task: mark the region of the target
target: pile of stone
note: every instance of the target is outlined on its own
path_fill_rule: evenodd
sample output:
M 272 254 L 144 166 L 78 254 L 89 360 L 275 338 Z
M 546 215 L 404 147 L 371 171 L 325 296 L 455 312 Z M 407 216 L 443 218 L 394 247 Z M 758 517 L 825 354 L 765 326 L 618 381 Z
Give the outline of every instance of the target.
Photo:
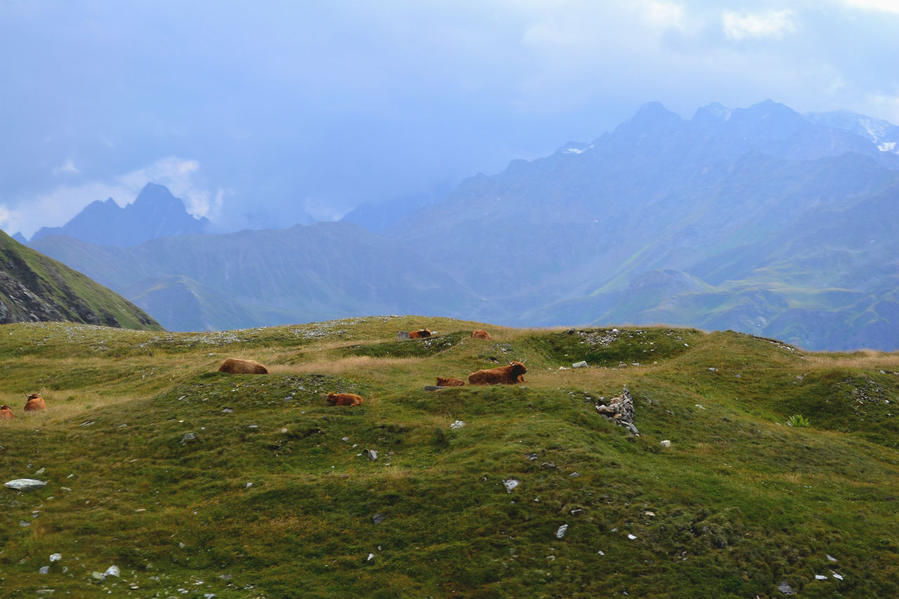
M 634 425 L 635 412 L 633 398 L 625 386 L 621 395 L 612 398 L 605 404 L 597 404 L 596 407 L 597 412 L 623 426 L 632 432 L 635 436 L 639 436 L 639 431 Z

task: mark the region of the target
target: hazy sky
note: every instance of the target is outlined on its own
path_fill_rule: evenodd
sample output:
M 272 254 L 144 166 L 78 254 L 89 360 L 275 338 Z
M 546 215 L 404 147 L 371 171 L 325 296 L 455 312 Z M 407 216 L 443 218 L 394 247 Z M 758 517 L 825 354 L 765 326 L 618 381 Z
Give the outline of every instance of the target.
M 193 210 L 227 226 L 287 226 L 308 214 L 333 219 L 358 203 L 441 193 L 464 176 L 501 170 L 510 159 L 545 155 L 569 140 L 590 140 L 613 127 L 646 101 L 657 100 L 685 116 L 711 101 L 742 107 L 771 97 L 802 112 L 848 109 L 899 123 L 899 0 L 726 1 L 624 0 L 497 0 L 455 1 L 395 0 L 304 2 L 0 0 L 0 228 L 32 234 L 41 225 L 61 225 L 89 202 L 111 196 L 124 205 L 147 180 L 169 185 Z

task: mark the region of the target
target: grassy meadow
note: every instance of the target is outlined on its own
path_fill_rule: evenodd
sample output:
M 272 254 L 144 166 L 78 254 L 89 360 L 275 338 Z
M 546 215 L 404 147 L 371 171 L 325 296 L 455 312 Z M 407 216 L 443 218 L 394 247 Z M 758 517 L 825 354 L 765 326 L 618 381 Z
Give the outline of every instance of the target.
M 0 402 L 13 406 L 17 418 L 0 422 L 0 482 L 23 477 L 48 481 L 42 489 L 24 492 L 0 488 L 0 596 L 202 598 L 387 597 L 783 597 L 777 586 L 787 583 L 799 597 L 898 597 L 899 588 L 899 353 L 862 352 L 838 354 L 809 353 L 776 341 L 735 333 L 659 327 L 578 330 L 510 329 L 441 318 L 371 317 L 302 325 L 205 333 L 136 331 L 63 323 L 0 325 Z M 458 377 L 515 359 L 529 368 L 523 385 L 424 390 L 438 375 Z M 625 385 L 634 397 L 639 438 L 596 413 L 595 403 L 619 394 Z M 254 358 L 269 367 L 269 375 L 226 375 L 215 371 L 225 357 Z M 329 407 L 322 396 L 331 391 L 360 393 L 367 400 L 361 408 Z M 45 413 L 22 413 L 26 392 L 39 391 L 49 404 Z M 433 339 L 397 341 L 396 332 L 428 326 L 440 332 Z M 489 330 L 493 340 L 470 339 L 473 327 Z M 120 576 L 101 575 L 114 564 Z M 521 481 L 511 492 L 503 481 Z M 589 368 L 569 368 L 584 359 Z

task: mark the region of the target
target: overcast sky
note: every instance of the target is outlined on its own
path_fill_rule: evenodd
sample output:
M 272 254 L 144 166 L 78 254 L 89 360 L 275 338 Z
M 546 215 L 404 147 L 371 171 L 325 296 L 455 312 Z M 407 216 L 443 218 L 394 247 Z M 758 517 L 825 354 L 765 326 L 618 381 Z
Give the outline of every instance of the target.
M 569 140 L 589 141 L 615 126 L 647 101 L 657 100 L 688 118 L 697 107 L 716 101 L 735 108 L 771 98 L 803 112 L 847 109 L 899 123 L 899 0 L 727 1 L 631 0 L 611 3 L 597 0 L 394 0 L 305 2 L 0 0 L 0 229 L 29 235 L 42 225 L 61 225 L 91 201 L 113 196 L 120 204 L 129 203 L 147 180 L 166 184 L 196 212 L 229 227 L 290 225 L 309 213 L 320 219 L 335 218 L 358 203 L 441 194 L 464 176 L 500 171 L 509 160 L 545 155 Z

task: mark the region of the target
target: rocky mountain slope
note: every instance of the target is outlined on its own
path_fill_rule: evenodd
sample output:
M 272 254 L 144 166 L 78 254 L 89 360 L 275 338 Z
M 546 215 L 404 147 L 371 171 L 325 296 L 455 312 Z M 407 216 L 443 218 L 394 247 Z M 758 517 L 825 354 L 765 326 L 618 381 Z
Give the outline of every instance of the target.
M 84 275 L 19 243 L 0 231 L 0 323 L 39 321 L 68 321 L 91 324 L 138 329 L 160 329 L 159 323 L 122 297 L 96 283 Z
M 332 597 L 745 597 L 884 598 L 899 595 L 899 521 L 896 517 L 896 482 L 899 478 L 899 354 L 810 354 L 781 342 L 730 332 L 709 333 L 668 327 L 526 330 L 429 317 L 371 317 L 264 329 L 195 333 L 133 331 L 59 323 L 0 325 L 0 361 L 16 368 L 0 368 L 0 404 L 12 405 L 17 416 L 0 422 L 3 481 L 31 477 L 47 484 L 30 492 L 0 488 L 0 585 L 4 596 L 289 598 Z M 439 376 L 461 376 L 513 360 L 526 363 L 525 384 L 425 390 Z M 626 388 L 633 401 L 633 423 L 639 436 L 599 412 Z M 226 357 L 257 359 L 269 368 L 269 375 L 228 375 L 215 371 Z M 329 407 L 322 394 L 349 391 L 365 397 L 360 407 Z M 35 414 L 21 412 L 25 392 L 40 390 L 49 409 Z M 425 327 L 442 331 L 433 339 L 397 341 L 395 333 Z M 493 340 L 471 339 L 473 328 L 487 329 Z

